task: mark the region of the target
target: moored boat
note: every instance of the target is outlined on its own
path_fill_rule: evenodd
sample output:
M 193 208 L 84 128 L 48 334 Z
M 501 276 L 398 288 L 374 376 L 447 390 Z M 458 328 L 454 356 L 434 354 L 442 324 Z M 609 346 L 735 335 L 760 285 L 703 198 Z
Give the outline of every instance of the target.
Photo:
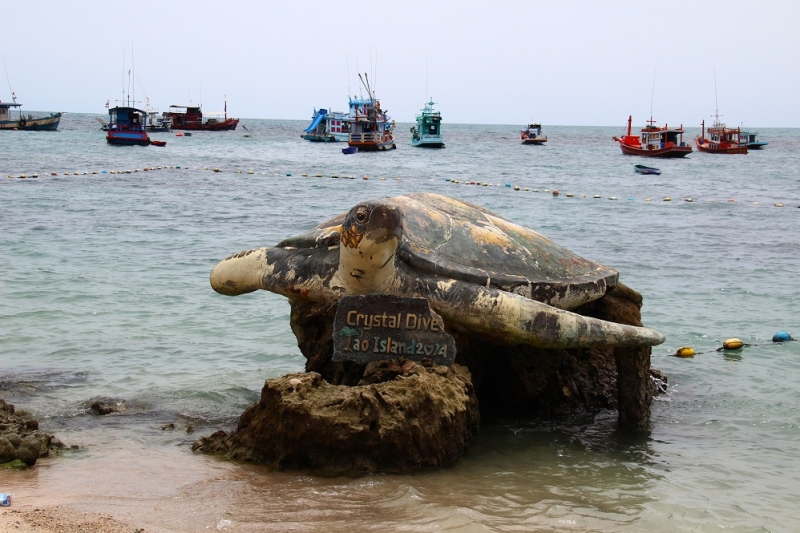
M 224 112 L 203 114 L 201 105 L 194 106 L 176 105 L 171 105 L 169 111 L 163 113 L 163 118 L 172 120 L 171 128 L 177 130 L 194 130 L 217 131 L 235 130 L 239 122 L 238 118 L 235 119 L 227 117 L 227 100 L 225 100 L 225 108 Z
M 540 124 L 536 123 L 530 123 L 525 130 L 521 130 L 521 140 L 522 144 L 537 145 L 542 145 L 547 141 L 547 137 L 542 134 L 542 128 Z
M 626 155 L 638 155 L 652 157 L 671 158 L 684 157 L 693 151 L 690 145 L 683 141 L 684 130 L 682 125 L 678 128 L 670 128 L 666 125 L 662 127 L 655 126 L 655 121 L 651 118 L 648 123 L 641 131 L 640 136 L 631 135 L 632 116 L 629 116 L 626 135 L 621 137 L 614 136 L 613 140 L 619 143 L 622 153 Z
M 106 139 L 109 144 L 120 145 L 133 145 L 148 146 L 151 142 L 145 128 L 147 115 L 145 111 L 133 107 L 121 106 L 117 106 L 109 109 L 109 121 Z
M 355 146 L 349 146 L 347 147 L 342 149 L 342 153 L 347 155 L 348 154 L 358 153 L 358 148 Z
M 718 115 L 713 125 L 707 128 L 708 136 L 706 136 L 706 130 L 704 119 L 701 124 L 701 135 L 696 138 L 696 145 L 699 151 L 707 153 L 720 154 L 748 154 L 748 147 L 746 143 L 742 141 L 740 128 L 729 128 L 723 123 L 719 122 Z
M 660 169 L 639 164 L 633 164 L 634 168 L 637 173 L 649 175 L 660 175 L 661 171 Z
M 348 113 L 331 111 L 330 112 L 326 109 L 315 109 L 311 124 L 306 128 L 301 136 L 301 138 L 314 142 L 348 142 L 350 129 L 351 117 Z
M 158 109 L 154 109 L 150 105 L 149 97 L 146 100 L 146 107 L 145 109 L 147 118 L 146 123 L 146 130 L 149 132 L 170 132 L 172 129 L 172 119 L 159 113 Z
M 437 148 L 444 148 L 445 146 L 441 132 L 441 115 L 440 111 L 434 111 L 433 107 L 435 104 L 431 99 L 416 117 L 416 126 L 411 128 L 411 144 L 416 147 Z
M 370 98 L 349 98 L 349 107 L 351 118 L 351 127 L 348 142 L 349 146 L 357 147 L 359 151 L 384 151 L 396 149 L 393 134 L 395 124 L 385 110 L 381 108 L 380 100 L 376 99 L 367 79 L 367 81 L 358 74 Z
M 50 113 L 49 116 L 35 116 L 32 114 L 23 114 L 21 107 L 23 105 L 16 102 L 16 96 L 12 95 L 12 103 L 0 101 L 0 130 L 52 131 L 57 131 L 62 113 Z M 17 108 L 18 116 L 14 117 L 10 110 L 12 108 Z
M 770 143 L 766 141 L 759 141 L 757 137 L 758 137 L 758 132 L 754 131 L 741 131 L 740 135 L 740 139 L 747 145 L 748 150 L 758 149 L 759 150 Z

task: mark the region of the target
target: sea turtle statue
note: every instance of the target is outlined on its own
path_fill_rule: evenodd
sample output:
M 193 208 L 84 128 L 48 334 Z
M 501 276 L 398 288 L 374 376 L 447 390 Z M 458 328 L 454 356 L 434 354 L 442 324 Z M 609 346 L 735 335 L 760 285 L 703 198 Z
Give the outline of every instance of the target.
M 246 250 L 225 259 L 215 266 L 210 276 L 211 285 L 219 294 L 236 295 L 263 289 L 297 300 L 317 303 L 329 309 L 344 295 L 374 293 L 426 298 L 431 308 L 444 318 L 446 327 L 467 331 L 506 345 L 527 344 L 543 348 L 569 348 L 603 346 L 651 346 L 661 344 L 666 338 L 654 329 L 620 324 L 584 316 L 568 311 L 602 296 L 617 283 L 618 271 L 578 256 L 532 230 L 516 225 L 477 205 L 437 194 L 416 193 L 384 199 L 365 201 L 300 236 L 284 240 L 275 247 Z

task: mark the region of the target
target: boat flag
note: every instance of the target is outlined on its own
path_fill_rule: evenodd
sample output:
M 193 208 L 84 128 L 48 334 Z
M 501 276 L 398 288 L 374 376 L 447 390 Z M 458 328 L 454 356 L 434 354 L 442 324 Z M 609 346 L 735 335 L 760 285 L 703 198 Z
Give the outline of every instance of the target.
M 105 102 L 105 108 L 107 109 L 109 108 L 110 100 L 107 100 L 106 104 Z

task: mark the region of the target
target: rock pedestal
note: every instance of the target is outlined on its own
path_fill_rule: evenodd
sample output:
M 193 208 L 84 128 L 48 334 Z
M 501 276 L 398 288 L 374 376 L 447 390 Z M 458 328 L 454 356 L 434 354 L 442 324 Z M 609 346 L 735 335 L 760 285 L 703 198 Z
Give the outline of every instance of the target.
M 405 472 L 421 469 L 453 465 L 462 457 L 479 426 L 479 414 L 469 374 L 462 366 L 427 368 L 412 362 L 385 361 L 368 365 L 363 380 L 357 386 L 339 386 L 328 383 L 315 371 L 266 380 L 259 402 L 250 406 L 241 416 L 237 427 L 231 434 L 221 431 L 195 442 L 193 449 L 206 452 L 223 452 L 231 458 L 262 463 L 278 469 L 309 469 L 325 473 Z
M 403 472 L 455 464 L 466 451 L 481 418 L 546 418 L 617 408 L 620 426 L 641 430 L 649 424 L 650 404 L 657 389 L 650 373 L 650 347 L 630 348 L 543 349 L 530 346 L 502 346 L 459 329 L 453 324 L 444 323 L 445 330 L 454 338 L 457 350 L 455 364 L 449 367 L 421 364 L 403 360 L 385 360 L 362 365 L 351 361 L 333 362 L 333 325 L 336 309 L 325 309 L 314 304 L 292 301 L 291 325 L 306 360 L 306 372 L 266 381 L 259 402 L 247 408 L 232 434 L 221 431 L 196 441 L 194 450 L 225 453 L 232 458 L 264 463 L 277 468 L 307 468 L 330 472 Z M 635 291 L 619 283 L 600 299 L 578 308 L 577 313 L 609 321 L 639 326 L 642 297 Z

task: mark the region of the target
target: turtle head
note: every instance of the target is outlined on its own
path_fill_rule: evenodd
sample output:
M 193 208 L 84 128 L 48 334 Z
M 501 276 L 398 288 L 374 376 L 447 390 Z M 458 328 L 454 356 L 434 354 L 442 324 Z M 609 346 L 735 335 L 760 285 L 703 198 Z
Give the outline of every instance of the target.
M 360 294 L 380 291 L 388 286 L 395 277 L 395 254 L 403 232 L 403 214 L 397 206 L 378 201 L 366 201 L 357 205 L 350 210 L 343 221 L 341 229 L 339 266 L 335 280 L 336 284 L 341 285 L 347 293 Z

